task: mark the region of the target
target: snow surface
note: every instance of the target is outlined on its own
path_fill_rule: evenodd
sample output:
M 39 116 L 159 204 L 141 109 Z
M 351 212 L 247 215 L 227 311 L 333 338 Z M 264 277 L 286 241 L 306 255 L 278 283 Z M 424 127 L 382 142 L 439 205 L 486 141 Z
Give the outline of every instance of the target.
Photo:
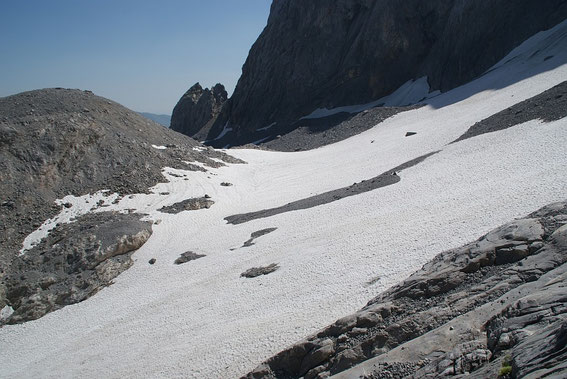
M 364 104 L 338 107 L 330 109 L 324 108 L 320 108 L 314 111 L 310 114 L 300 119 L 309 119 L 327 117 L 343 112 L 352 113 L 357 113 L 380 105 L 385 106 L 404 106 L 414 104 L 431 97 L 437 96 L 440 92 L 436 91 L 430 93 L 430 89 L 426 76 L 415 80 L 411 80 L 405 83 L 393 93 L 372 102 Z
M 357 136 L 311 151 L 288 153 L 238 149 L 228 153 L 249 162 L 201 172 L 186 172 L 169 168 L 163 171 L 171 182 L 157 185 L 151 193 L 127 197 L 105 209 L 134 209 L 148 214 L 150 219 L 161 220 L 148 242 L 134 254 L 135 264 L 92 298 L 24 324 L 0 328 L 0 377 L 100 378 L 141 377 L 230 378 L 245 374 L 265 359 L 320 328 L 362 307 L 370 298 L 403 279 L 441 251 L 461 245 L 514 218 L 521 217 L 548 203 L 565 199 L 567 184 L 567 118 L 547 124 L 537 120 L 449 145 L 476 122 L 554 86 L 567 78 L 567 43 L 565 33 L 546 33 L 529 49 L 541 49 L 539 55 L 528 54 L 496 68 L 474 82 L 431 99 L 425 107 L 399 114 Z M 437 150 L 441 152 L 400 173 L 400 183 L 309 209 L 290 212 L 237 225 L 225 224 L 225 216 L 273 207 L 370 178 L 418 156 Z M 216 203 L 211 208 L 171 215 L 158 212 L 159 207 L 208 193 Z M 245 269 L 277 262 L 281 268 L 272 274 L 250 280 L 239 276 Z M 253 231 L 275 226 L 278 230 L 257 239 L 252 247 L 238 249 Z M 172 263 L 181 253 L 190 250 L 207 257 L 178 266 Z M 88 210 L 90 203 L 77 200 L 76 209 Z M 418 133 L 411 138 L 403 137 L 408 129 Z M 232 187 L 222 187 L 221 182 L 234 183 Z M 158 259 L 153 266 L 146 263 L 152 258 Z
M 164 150 L 168 148 L 166 146 L 162 146 L 154 145 L 152 143 L 152 147 L 159 150 Z

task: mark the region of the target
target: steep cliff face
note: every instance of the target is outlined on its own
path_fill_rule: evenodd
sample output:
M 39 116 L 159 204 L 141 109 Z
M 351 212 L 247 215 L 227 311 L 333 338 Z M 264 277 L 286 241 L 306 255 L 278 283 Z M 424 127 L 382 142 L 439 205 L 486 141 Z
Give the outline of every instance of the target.
M 183 95 L 176 105 L 173 111 L 171 121 L 171 128 L 174 130 L 189 136 L 204 137 L 219 114 L 223 105 L 227 99 L 227 92 L 222 84 L 217 84 L 210 89 L 206 88 L 204 90 L 198 82 Z
M 224 108 L 208 137 L 216 137 L 228 121 L 234 132 L 232 138 L 235 143 L 251 142 L 251 132 L 272 124 L 288 125 L 319 107 L 332 107 L 369 102 L 392 92 L 408 80 L 426 76 L 432 89 L 447 90 L 471 80 L 494 64 L 513 48 L 532 35 L 555 25 L 567 17 L 567 2 L 563 0 L 548 0 L 543 4 L 538 0 L 506 1 L 450 0 L 421 1 L 417 0 L 346 0 L 330 1 L 274 0 L 267 26 L 253 46 L 243 67 L 243 72 L 233 95 Z

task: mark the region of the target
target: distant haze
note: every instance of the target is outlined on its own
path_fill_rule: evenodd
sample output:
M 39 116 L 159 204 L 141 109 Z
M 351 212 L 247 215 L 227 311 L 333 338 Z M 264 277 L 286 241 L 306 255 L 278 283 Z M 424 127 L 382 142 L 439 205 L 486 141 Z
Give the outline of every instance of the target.
M 170 126 L 171 119 L 171 115 L 160 114 L 156 114 L 144 112 L 139 112 L 141 115 L 154 121 L 166 127 Z
M 38 88 L 57 87 L 88 89 L 98 95 L 112 99 L 134 110 L 162 114 L 171 114 L 173 107 L 186 90 L 197 81 L 208 88 L 220 81 L 232 93 L 250 48 L 266 24 L 271 0 L 224 1 L 174 0 L 159 2 L 144 0 L 102 0 L 94 2 L 67 0 L 28 0 L 20 2 L 3 2 L 0 14 L 0 44 L 3 48 L 0 63 L 0 97 Z

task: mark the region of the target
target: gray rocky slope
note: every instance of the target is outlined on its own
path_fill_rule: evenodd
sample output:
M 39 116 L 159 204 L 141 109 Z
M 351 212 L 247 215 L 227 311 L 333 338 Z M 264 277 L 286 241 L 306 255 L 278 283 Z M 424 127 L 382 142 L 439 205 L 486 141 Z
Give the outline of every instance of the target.
M 521 219 L 517 219 L 490 232 L 472 243 L 440 254 L 406 280 L 374 298 L 360 311 L 344 318 L 272 357 L 248 374 L 246 378 L 325 378 L 333 375 L 338 378 L 402 378 L 467 377 L 476 378 L 499 377 L 520 378 L 567 377 L 567 201 L 549 205 Z
M 567 3 L 562 0 L 550 0 L 543 2 L 534 0 L 506 1 L 438 0 L 432 1 L 348 0 L 330 1 L 274 0 L 266 27 L 252 47 L 233 95 L 225 105 L 207 139 L 217 137 L 227 123 L 235 130 L 221 141 L 214 141 L 219 146 L 241 144 L 255 141 L 261 138 L 253 132 L 277 122 L 272 131 L 276 134 L 284 134 L 295 128 L 294 123 L 317 108 L 367 103 L 391 93 L 407 81 L 427 75 L 431 89 L 447 90 L 469 81 L 489 68 L 520 43 L 539 31 L 548 29 L 567 18 Z
M 131 264 L 128 256 L 115 257 L 129 253 L 142 245 L 151 233 L 151 226 L 139 220 L 142 215 L 120 215 L 110 212 L 98 213 L 95 221 L 87 216 L 78 220 L 71 226 L 62 226 L 53 232 L 59 237 L 51 237 L 22 256 L 17 256 L 25 238 L 46 220 L 58 214 L 63 205 L 56 205 L 55 200 L 71 194 L 77 196 L 105 190 L 122 195 L 147 192 L 150 187 L 166 180 L 162 173 L 164 166 L 189 170 L 205 170 L 201 167 L 184 162 L 198 161 L 215 168 L 221 165 L 215 158 L 231 162 L 240 162 L 232 157 L 205 147 L 188 137 L 163 127 L 112 101 L 96 96 L 89 91 L 58 89 L 46 89 L 0 98 L 0 310 L 7 304 L 16 311 L 10 320 L 0 316 L 1 322 L 18 322 L 39 317 L 47 312 L 88 297 Z M 122 235 L 113 234 L 111 230 L 122 230 Z
M 198 138 L 205 139 L 211 127 L 216 120 L 228 96 L 227 92 L 222 84 L 217 84 L 210 89 L 207 88 L 203 89 L 199 83 L 196 83 L 182 96 L 174 108 L 172 114 L 170 127 L 174 130 L 189 136 Z

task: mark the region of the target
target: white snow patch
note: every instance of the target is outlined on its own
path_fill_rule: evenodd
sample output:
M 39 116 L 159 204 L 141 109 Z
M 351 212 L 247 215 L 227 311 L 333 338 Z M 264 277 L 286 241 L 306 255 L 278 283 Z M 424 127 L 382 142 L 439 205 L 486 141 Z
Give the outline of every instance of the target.
M 164 150 L 168 148 L 166 146 L 162 146 L 154 145 L 152 144 L 151 146 L 156 149 L 160 150 Z
M 407 82 L 391 94 L 369 103 L 357 105 L 337 107 L 332 109 L 320 108 L 314 111 L 310 114 L 301 118 L 302 119 L 309 119 L 326 117 L 344 112 L 351 113 L 357 113 L 380 105 L 387 106 L 403 106 L 417 103 L 430 97 L 436 96 L 441 92 L 437 91 L 430 93 L 430 88 L 426 76 L 425 76 L 416 80 L 411 80 Z
M 73 195 L 69 195 L 61 199 L 56 200 L 55 203 L 63 207 L 61 211 L 58 215 L 51 219 L 46 220 L 40 227 L 26 237 L 20 250 L 18 255 L 22 255 L 28 250 L 40 243 L 42 239 L 46 237 L 52 229 L 54 229 L 58 224 L 71 222 L 76 218 L 103 206 L 108 206 L 119 196 L 116 194 L 109 194 L 107 190 L 103 190 L 93 194 L 88 194 L 83 196 L 77 197 Z M 65 206 L 67 203 L 69 206 Z
M 211 170 L 215 168 L 207 166 L 204 163 L 196 161 L 183 161 L 184 163 L 189 164 L 203 168 L 207 170 Z

